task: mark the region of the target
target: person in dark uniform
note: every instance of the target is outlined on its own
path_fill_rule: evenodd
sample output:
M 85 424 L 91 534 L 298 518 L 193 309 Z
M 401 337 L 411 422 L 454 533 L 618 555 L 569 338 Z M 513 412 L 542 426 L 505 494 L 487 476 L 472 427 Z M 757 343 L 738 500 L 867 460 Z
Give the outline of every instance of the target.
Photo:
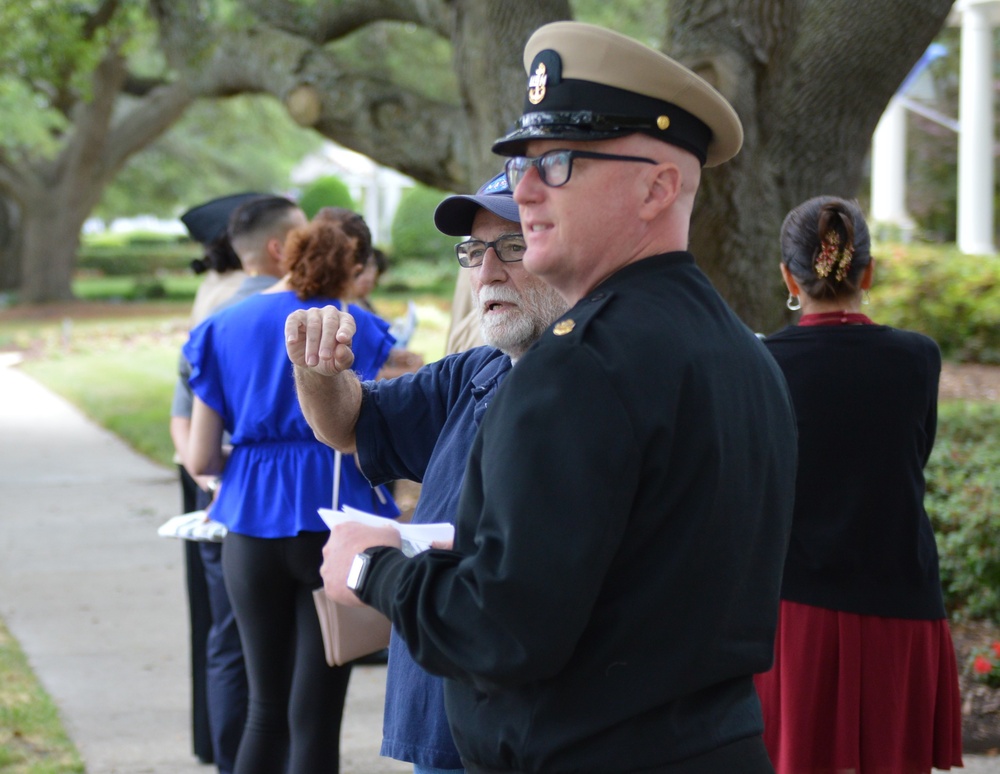
M 496 393 L 470 452 L 457 510 L 454 546 L 405 557 L 395 530 L 339 525 L 325 547 L 325 593 L 342 604 L 369 604 L 388 615 L 417 663 L 445 678 L 446 708 L 457 747 L 468 772 L 654 772 L 716 774 L 771 772 L 753 676 L 771 664 L 782 568 L 790 529 L 796 460 L 796 425 L 783 376 L 765 348 L 719 296 L 687 250 L 689 223 L 702 168 L 725 162 L 742 147 L 742 127 L 730 104 L 708 84 L 671 59 L 619 34 L 586 24 L 561 22 L 541 27 L 526 44 L 526 113 L 493 150 L 509 157 L 506 167 L 526 239 L 525 268 L 546 280 L 572 306 L 523 357 Z M 349 351 L 319 339 L 306 361 L 327 370 L 349 367 Z M 347 324 L 335 335 L 345 344 L 351 333 Z

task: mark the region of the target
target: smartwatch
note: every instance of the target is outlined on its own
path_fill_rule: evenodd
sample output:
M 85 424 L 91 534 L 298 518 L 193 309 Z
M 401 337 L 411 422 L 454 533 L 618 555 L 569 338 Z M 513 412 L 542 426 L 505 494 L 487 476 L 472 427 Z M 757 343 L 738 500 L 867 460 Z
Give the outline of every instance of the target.
M 367 551 L 355 555 L 347 577 L 346 586 L 360 596 L 367 578 L 370 563 L 373 555 Z

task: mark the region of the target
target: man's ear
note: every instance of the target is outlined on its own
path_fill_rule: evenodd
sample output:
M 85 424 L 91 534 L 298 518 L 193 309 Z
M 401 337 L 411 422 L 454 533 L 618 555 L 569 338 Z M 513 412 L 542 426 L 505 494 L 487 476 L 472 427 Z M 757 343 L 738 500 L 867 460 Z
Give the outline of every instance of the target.
M 665 210 L 669 209 L 678 198 L 682 189 L 683 173 L 677 164 L 670 162 L 659 163 L 653 168 L 647 170 L 647 174 L 639 178 L 645 186 L 645 197 L 640 209 L 640 215 L 643 219 L 652 220 Z
M 276 238 L 271 238 L 267 240 L 266 245 L 267 253 L 271 260 L 278 264 L 282 264 L 284 257 L 283 246 L 283 242 Z

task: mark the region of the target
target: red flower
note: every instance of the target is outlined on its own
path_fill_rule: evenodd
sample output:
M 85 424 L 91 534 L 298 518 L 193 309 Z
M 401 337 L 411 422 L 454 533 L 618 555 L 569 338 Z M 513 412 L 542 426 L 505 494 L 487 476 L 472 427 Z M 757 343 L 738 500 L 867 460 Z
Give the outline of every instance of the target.
M 1000 659 L 1000 641 L 994 641 L 991 646 L 993 653 Z
M 974 671 L 978 674 L 986 674 L 992 671 L 993 665 L 990 659 L 984 655 L 977 655 L 973 664 Z

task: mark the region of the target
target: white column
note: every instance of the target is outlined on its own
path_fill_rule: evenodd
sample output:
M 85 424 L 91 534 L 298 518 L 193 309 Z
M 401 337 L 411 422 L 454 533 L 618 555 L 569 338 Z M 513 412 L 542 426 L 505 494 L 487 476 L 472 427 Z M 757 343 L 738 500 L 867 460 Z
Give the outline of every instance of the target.
M 958 246 L 963 253 L 986 254 L 995 252 L 993 241 L 993 198 L 994 194 L 993 153 L 993 58 L 992 31 L 987 4 L 969 0 L 962 5 L 961 66 L 959 117 L 960 122 L 958 172 Z
M 873 137 L 871 160 L 871 218 L 874 224 L 883 224 L 900 229 L 902 238 L 906 241 L 912 235 L 913 223 L 907 212 L 905 199 L 906 181 L 906 109 L 899 97 L 892 97 L 878 124 Z
M 378 167 L 373 165 L 373 169 L 365 181 L 363 187 L 364 194 L 363 209 L 363 216 L 372 234 L 373 244 L 385 244 L 381 214 L 379 175 Z

